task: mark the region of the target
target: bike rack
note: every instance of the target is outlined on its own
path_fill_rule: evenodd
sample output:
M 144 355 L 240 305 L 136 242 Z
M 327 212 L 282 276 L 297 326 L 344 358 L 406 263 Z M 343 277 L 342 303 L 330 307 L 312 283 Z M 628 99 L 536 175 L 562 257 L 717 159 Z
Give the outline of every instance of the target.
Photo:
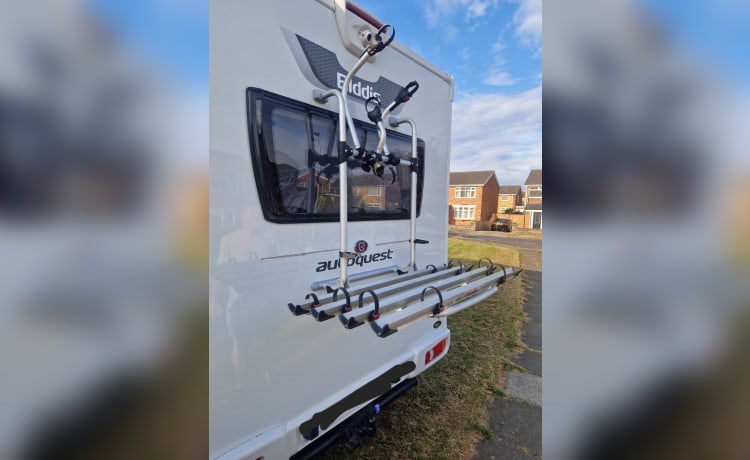
M 522 270 L 493 264 L 489 259 L 487 264 L 465 271 L 462 266 L 447 267 L 419 270 L 376 283 L 350 288 L 338 288 L 331 294 L 319 297 L 312 292 L 305 297 L 306 302 L 298 305 L 289 304 L 290 311 L 296 315 L 311 313 L 315 321 L 322 322 L 337 316 L 339 320 L 346 329 L 354 329 L 368 322 L 377 336 L 385 338 L 422 318 L 448 317 L 477 303 L 497 292 L 498 286 L 518 275 Z M 352 308 L 352 300 L 356 295 L 358 299 L 357 308 Z M 339 299 L 339 292 L 344 294 L 344 299 Z M 403 277 L 403 282 L 393 282 Z
M 364 103 L 369 120 L 376 124 L 379 137 L 376 151 L 368 152 L 360 143 L 348 105 L 348 88 L 354 76 L 370 57 L 381 51 L 391 43 L 395 36 L 395 29 L 386 23 L 375 33 L 365 30 L 360 33 L 360 39 L 365 49 L 344 79 L 343 90 L 314 90 L 313 96 L 316 101 L 324 103 L 332 96 L 337 98 L 339 111 L 338 126 L 338 159 L 323 159 L 310 151 L 310 162 L 325 162 L 326 170 L 332 170 L 337 160 L 339 171 L 339 200 L 340 226 L 339 277 L 312 283 L 311 290 L 327 290 L 325 294 L 308 293 L 304 302 L 287 304 L 290 311 L 295 316 L 308 315 L 320 323 L 335 317 L 349 330 L 368 322 L 378 337 L 387 337 L 422 318 L 450 316 L 488 297 L 497 291 L 497 286 L 518 275 L 522 270 L 500 266 L 502 271 L 487 258 L 480 259 L 475 266 L 452 261 L 442 267 L 431 265 L 419 270 L 416 261 L 416 244 L 427 244 L 428 241 L 416 239 L 417 178 L 419 167 L 416 124 L 411 118 L 388 117 L 395 108 L 411 99 L 420 86 L 415 80 L 401 88 L 393 102 L 382 111 L 379 98 L 369 98 Z M 358 254 L 347 250 L 348 204 L 348 161 L 358 161 L 363 169 L 381 178 L 387 166 L 408 165 L 411 174 L 410 255 L 408 266 L 403 269 L 393 265 L 348 276 L 347 261 Z M 412 154 L 409 160 L 401 159 L 391 154 L 386 143 L 387 131 L 382 121 L 386 118 L 392 128 L 407 123 L 411 129 Z M 353 147 L 347 145 L 347 128 L 351 134 Z M 352 307 L 352 298 L 358 299 L 357 308 Z M 383 37 L 388 30 L 391 35 Z
M 495 264 L 487 259 L 482 259 L 476 268 L 466 268 L 463 264 L 444 266 L 439 269 L 433 266 L 352 288 L 337 288 L 330 294 L 319 296 L 314 293 L 306 294 L 304 303 L 287 305 L 295 316 L 310 313 L 316 321 L 321 322 L 337 316 L 345 329 L 354 329 L 368 321 L 376 335 L 385 338 L 420 319 L 430 317 L 447 317 L 478 303 L 497 292 L 497 287 L 520 274 L 522 270 Z M 358 307 L 353 309 L 351 299 L 358 295 Z M 344 294 L 345 299 L 339 299 L 339 292 Z M 480 265 L 486 260 L 488 264 Z

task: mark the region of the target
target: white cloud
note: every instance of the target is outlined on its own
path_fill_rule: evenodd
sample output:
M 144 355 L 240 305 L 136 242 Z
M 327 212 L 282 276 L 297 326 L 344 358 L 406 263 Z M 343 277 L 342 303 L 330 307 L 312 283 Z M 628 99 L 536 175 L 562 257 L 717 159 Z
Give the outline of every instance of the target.
M 491 4 L 487 1 L 474 1 L 467 4 L 467 9 L 466 18 L 469 19 L 484 16 L 488 7 Z
M 540 86 L 530 90 L 515 94 L 468 94 L 461 97 L 454 103 L 453 116 L 451 164 L 451 171 L 495 169 L 501 184 L 522 184 L 530 169 L 541 167 L 542 155 L 542 92 Z
M 490 69 L 486 76 L 481 82 L 486 85 L 499 86 L 510 86 L 515 84 L 516 80 L 512 77 L 510 73 L 504 71 L 500 65 L 492 65 Z
M 494 62 L 489 67 L 482 83 L 486 85 L 501 86 L 509 86 L 515 84 L 516 80 L 512 77 L 510 73 L 505 70 L 505 66 L 506 62 L 502 55 L 502 52 L 506 47 L 501 35 L 491 46 L 490 53 L 494 58 Z
M 513 17 L 513 23 L 515 27 L 515 36 L 525 45 L 535 49 L 539 52 L 541 48 L 542 36 L 542 0 L 513 0 L 519 5 Z
M 462 15 L 465 21 L 469 22 L 474 19 L 479 18 L 487 14 L 488 10 L 498 4 L 498 0 L 427 0 L 424 4 L 425 17 L 429 28 L 434 28 L 451 21 L 452 17 L 458 13 Z
M 502 37 L 498 37 L 498 38 L 493 44 L 490 50 L 492 54 L 498 54 L 505 50 L 506 46 L 504 41 Z

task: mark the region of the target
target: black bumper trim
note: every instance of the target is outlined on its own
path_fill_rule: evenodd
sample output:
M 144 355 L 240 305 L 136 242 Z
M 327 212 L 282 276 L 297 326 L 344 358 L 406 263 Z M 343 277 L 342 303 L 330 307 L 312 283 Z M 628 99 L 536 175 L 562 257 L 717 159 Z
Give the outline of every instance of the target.
M 292 456 L 289 460 L 306 460 L 313 459 L 325 452 L 330 447 L 338 442 L 346 439 L 345 429 L 350 426 L 358 424 L 370 411 L 375 404 L 379 405 L 381 409 L 386 407 L 400 396 L 413 387 L 417 385 L 417 378 L 413 378 L 404 380 L 372 402 L 364 407 L 331 430 L 327 432 L 310 444 Z

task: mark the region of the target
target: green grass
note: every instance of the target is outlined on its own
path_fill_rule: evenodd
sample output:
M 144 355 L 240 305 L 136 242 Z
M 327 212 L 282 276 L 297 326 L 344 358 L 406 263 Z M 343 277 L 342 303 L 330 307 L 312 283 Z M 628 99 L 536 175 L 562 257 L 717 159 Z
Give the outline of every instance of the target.
M 488 426 L 488 406 L 491 400 L 502 395 L 501 372 L 508 364 L 519 343 L 520 323 L 523 318 L 522 303 L 522 289 L 520 280 L 514 280 L 500 286 L 498 293 L 481 303 L 449 318 L 448 325 L 452 332 L 451 347 L 447 356 L 418 378 L 419 384 L 389 406 L 379 416 L 377 433 L 355 451 L 345 445 L 339 445 L 328 451 L 324 458 L 331 459 L 359 458 L 368 459 L 396 458 L 435 459 L 472 458 L 475 444 L 483 438 L 492 438 L 492 433 Z M 518 267 L 518 252 L 512 249 L 486 244 L 449 238 L 449 259 L 474 260 L 488 256 L 493 262 Z
M 482 258 L 488 258 L 497 264 L 501 264 L 515 267 L 519 267 L 520 263 L 518 251 L 511 248 L 490 244 L 456 238 L 449 238 L 448 259 L 461 259 L 475 262 Z

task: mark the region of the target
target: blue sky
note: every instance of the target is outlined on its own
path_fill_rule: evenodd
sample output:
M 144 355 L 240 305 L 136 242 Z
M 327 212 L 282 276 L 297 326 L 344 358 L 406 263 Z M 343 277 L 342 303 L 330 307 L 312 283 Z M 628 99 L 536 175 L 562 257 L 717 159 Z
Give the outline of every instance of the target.
M 168 72 L 171 79 L 188 88 L 195 93 L 203 92 L 207 99 L 208 87 L 208 2 L 204 0 L 83 0 L 83 2 L 104 19 L 106 25 L 131 48 L 140 55 L 145 55 Z
M 454 101 L 451 170 L 494 169 L 502 185 L 523 183 L 530 168 L 541 168 L 541 113 L 542 0 L 415 0 L 409 1 L 359 0 L 358 4 L 382 20 L 393 23 L 397 29 L 397 39 L 454 76 L 456 80 L 456 97 Z M 108 19 L 107 23 L 132 47 L 149 55 L 169 72 L 172 78 L 192 94 L 197 106 L 207 104 L 208 64 L 208 0 L 83 0 Z M 750 6 L 745 0 L 682 2 L 671 0 L 636 0 L 679 44 L 715 65 L 717 72 L 730 80 L 737 80 L 746 86 L 750 79 L 750 62 L 742 45 L 750 43 L 750 28 L 746 27 Z
M 438 0 L 405 2 L 370 0 L 359 0 L 359 4 L 383 21 L 393 23 L 397 30 L 397 39 L 452 75 L 456 78 L 457 93 L 499 92 L 508 94 L 530 89 L 539 85 L 541 69 L 540 35 L 526 34 L 519 35 L 514 18 L 523 4 L 537 3 L 540 8 L 542 2 L 527 2 L 515 3 L 507 1 L 477 0 Z M 539 16 L 538 31 L 541 32 L 541 17 Z
M 385 21 L 392 22 L 397 29 L 397 39 L 456 77 L 456 97 L 454 115 L 452 170 L 495 169 L 502 184 L 523 183 L 530 167 L 541 167 L 541 0 L 461 0 L 393 1 L 363 0 L 359 5 Z M 132 47 L 146 52 L 200 101 L 207 97 L 208 65 L 208 3 L 204 0 L 84 0 L 107 18 L 110 26 Z
M 729 82 L 746 87 L 750 86 L 750 61 L 747 47 L 750 42 L 750 3 L 746 0 L 701 0 L 695 1 L 667 0 L 640 0 L 636 2 L 654 18 L 659 26 L 663 27 L 667 35 L 684 47 Z
M 358 4 L 383 21 L 394 24 L 397 31 L 396 39 L 455 77 L 456 93 L 453 112 L 451 171 L 494 169 L 502 185 L 523 184 L 530 169 L 542 167 L 541 134 L 541 53 L 541 0 L 424 0 L 407 2 L 372 0 L 360 0 Z

